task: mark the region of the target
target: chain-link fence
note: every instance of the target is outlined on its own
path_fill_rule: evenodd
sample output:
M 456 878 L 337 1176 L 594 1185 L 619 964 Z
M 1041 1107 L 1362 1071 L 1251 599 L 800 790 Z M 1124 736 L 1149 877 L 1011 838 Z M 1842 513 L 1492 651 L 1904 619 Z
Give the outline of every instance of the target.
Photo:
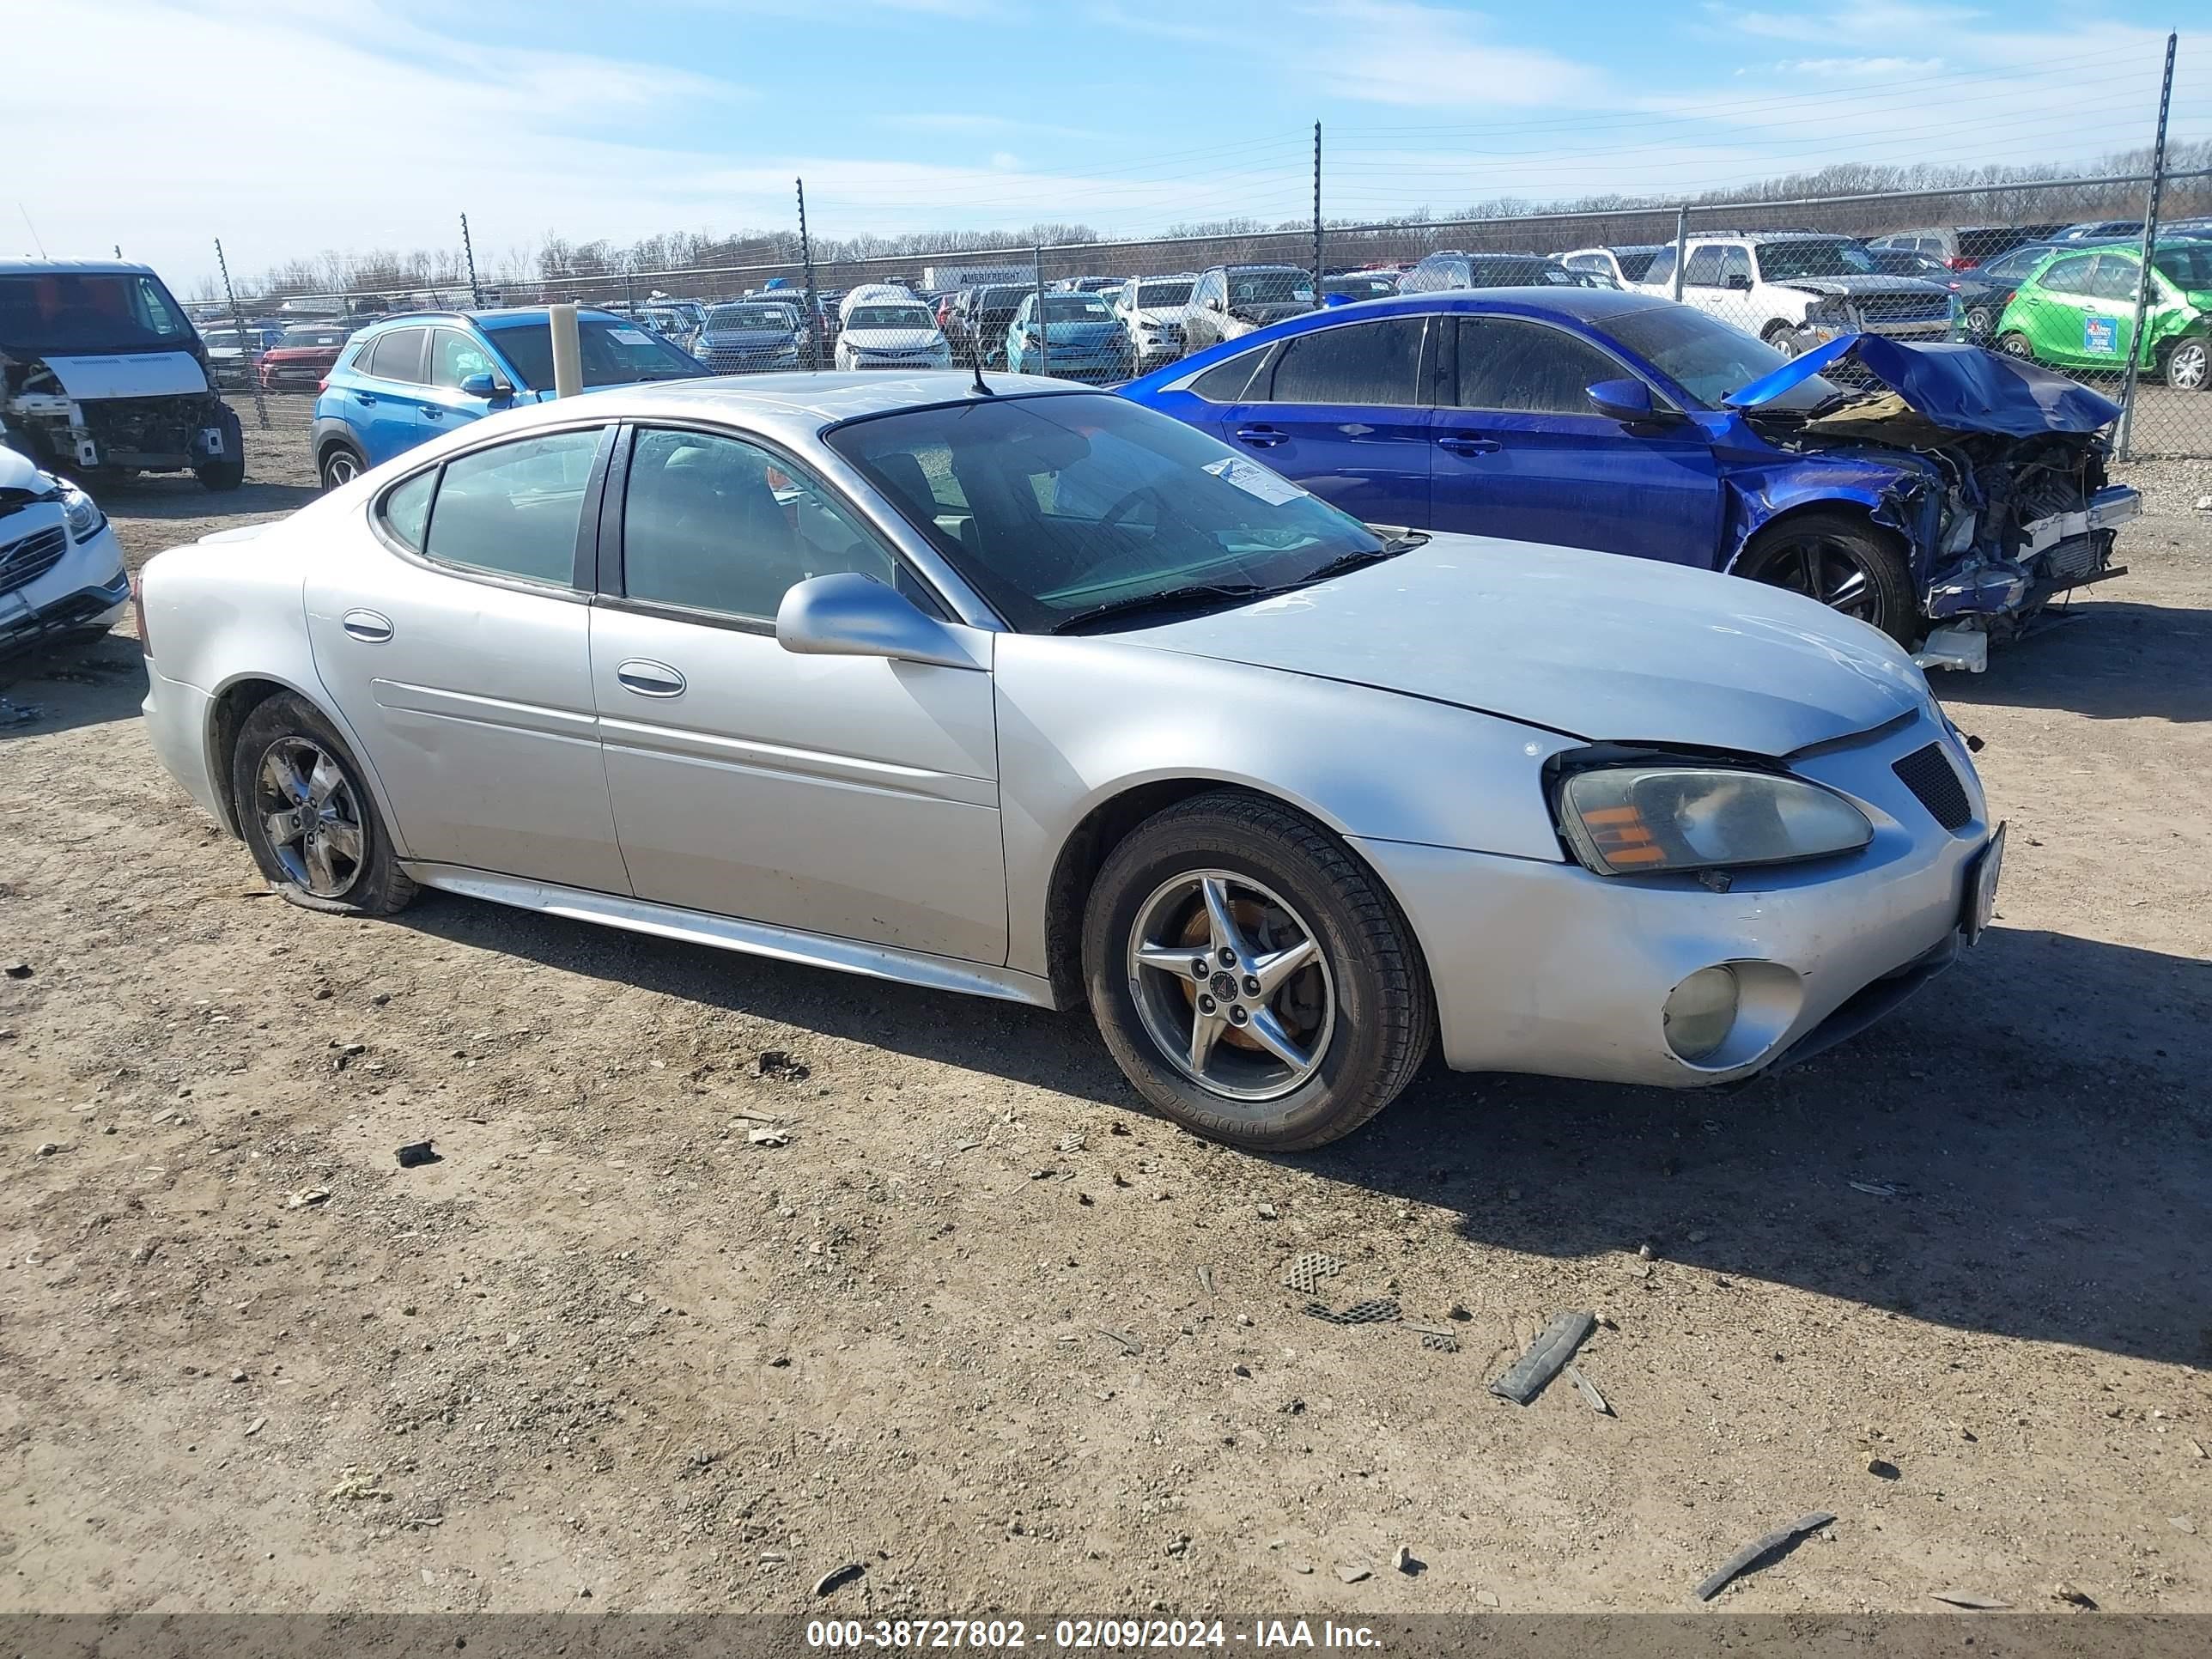
M 1792 355 L 1839 333 L 1865 331 L 1915 341 L 1970 341 L 2073 374 L 2126 404 L 2119 437 L 2128 454 L 2211 457 L 2212 167 L 2164 174 L 2150 284 L 2141 276 L 2148 173 L 1954 188 L 1360 225 L 1311 224 L 1274 230 L 817 259 L 805 234 L 727 251 L 750 257 L 664 269 L 560 270 L 525 281 L 463 281 L 385 290 L 265 295 L 246 307 L 244 342 L 227 309 L 207 330 L 218 366 L 274 391 L 313 384 L 349 330 L 399 310 L 572 301 L 615 312 L 672 341 L 719 373 L 969 365 L 1110 384 L 1315 306 L 1438 289 L 1534 284 L 1624 286 L 1698 307 Z

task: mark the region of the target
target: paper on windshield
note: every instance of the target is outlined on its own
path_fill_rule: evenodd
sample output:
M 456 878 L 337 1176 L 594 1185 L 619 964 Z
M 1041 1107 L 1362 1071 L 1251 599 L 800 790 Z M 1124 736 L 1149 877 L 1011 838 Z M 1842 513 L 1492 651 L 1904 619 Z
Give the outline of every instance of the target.
M 611 337 L 623 344 L 634 346 L 645 346 L 651 344 L 651 338 L 647 334 L 639 330 L 617 326 L 607 331 Z
M 1270 505 L 1283 505 L 1308 494 L 1302 487 L 1262 466 L 1233 455 L 1204 467 L 1203 471 Z

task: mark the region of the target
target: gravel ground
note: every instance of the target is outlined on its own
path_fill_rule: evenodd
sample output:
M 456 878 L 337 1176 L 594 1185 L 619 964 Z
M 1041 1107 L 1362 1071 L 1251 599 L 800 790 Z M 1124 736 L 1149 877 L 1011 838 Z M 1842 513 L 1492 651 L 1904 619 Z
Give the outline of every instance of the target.
M 2012 831 L 2000 922 L 1971 959 L 1860 1042 L 1738 1094 L 1692 1096 L 1431 1071 L 1366 1133 L 1319 1155 L 1279 1162 L 1208 1147 L 1144 1113 L 1087 1023 L 709 952 L 433 895 L 392 922 L 337 921 L 284 907 L 157 768 L 136 718 L 143 672 L 127 639 L 5 665 L 0 691 L 43 713 L 0 738 L 0 956 L 30 969 L 0 988 L 0 1610 L 691 1609 L 896 1613 L 1674 1608 L 1736 1546 L 1814 1508 L 1837 1522 L 1725 1595 L 1732 1612 L 1926 1609 L 1948 1589 L 2056 1611 L 2064 1586 L 2112 1610 L 2212 1611 L 2212 515 L 2191 511 L 2212 467 L 2165 462 L 2133 470 L 2155 510 L 2124 538 L 2132 571 L 1978 678 L 1940 681 Z M 283 399 L 235 497 L 148 482 L 106 501 L 135 559 L 216 526 L 289 510 L 310 491 L 303 402 Z M 1598 1415 L 1564 1381 L 1519 1409 L 1483 1386 L 1553 1313 L 1595 1306 L 1607 1316 L 1580 1362 L 1615 1414 Z M 1285 1271 L 1305 1251 L 1343 1259 L 1324 1300 L 1389 1294 L 1460 1345 L 1309 1319 Z M 429 1135 L 442 1161 L 401 1171 L 392 1149 Z M 848 1562 L 866 1571 L 817 1602 L 811 1586 Z

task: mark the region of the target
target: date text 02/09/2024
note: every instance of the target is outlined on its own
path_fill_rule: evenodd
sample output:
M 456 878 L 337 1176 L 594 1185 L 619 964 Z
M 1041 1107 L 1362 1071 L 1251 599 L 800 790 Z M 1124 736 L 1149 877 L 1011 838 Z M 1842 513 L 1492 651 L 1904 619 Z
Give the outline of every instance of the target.
M 1073 1651 L 1191 1650 L 1243 1646 L 1262 1650 L 1318 1649 L 1377 1650 L 1382 1644 L 1371 1627 L 1324 1620 L 1259 1619 L 1245 1628 L 1216 1620 L 1128 1619 L 1064 1619 L 1035 1626 L 1020 1620 L 817 1620 L 806 1624 L 806 1645 L 817 1650 L 928 1650 L 1013 1651 L 1035 1648 Z

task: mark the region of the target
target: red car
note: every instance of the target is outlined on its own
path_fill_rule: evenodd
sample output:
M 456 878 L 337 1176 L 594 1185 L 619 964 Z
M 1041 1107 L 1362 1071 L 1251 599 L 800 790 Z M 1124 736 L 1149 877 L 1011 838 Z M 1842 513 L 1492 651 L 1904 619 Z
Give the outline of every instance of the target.
M 259 371 L 264 391 L 315 390 L 331 370 L 353 331 L 349 325 L 335 323 L 295 324 L 285 328 L 279 342 L 261 355 Z

